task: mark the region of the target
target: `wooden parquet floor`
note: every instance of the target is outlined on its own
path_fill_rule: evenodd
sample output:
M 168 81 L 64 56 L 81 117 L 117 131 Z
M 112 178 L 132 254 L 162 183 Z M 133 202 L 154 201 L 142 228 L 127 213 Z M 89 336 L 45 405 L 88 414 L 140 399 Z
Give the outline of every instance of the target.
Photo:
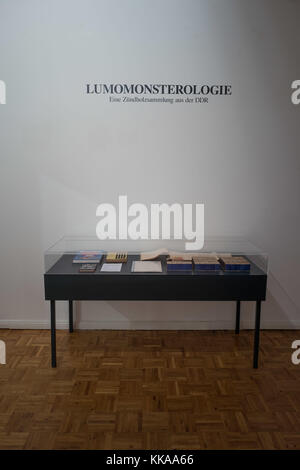
M 7 365 L 0 365 L 0 449 L 300 449 L 300 367 L 291 363 L 291 342 L 300 338 L 300 331 L 261 331 L 260 366 L 258 370 L 252 369 L 253 331 L 242 331 L 238 337 L 233 332 L 193 331 L 80 331 L 70 334 L 66 331 L 57 331 L 58 368 L 52 369 L 50 365 L 50 333 L 46 330 L 0 330 L 0 338 L 7 343 Z

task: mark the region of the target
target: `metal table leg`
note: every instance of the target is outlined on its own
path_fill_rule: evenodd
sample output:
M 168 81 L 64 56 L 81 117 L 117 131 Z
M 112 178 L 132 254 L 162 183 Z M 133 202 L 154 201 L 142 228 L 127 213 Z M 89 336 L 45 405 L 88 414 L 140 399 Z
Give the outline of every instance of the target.
M 253 361 L 253 368 L 258 368 L 259 345 L 260 326 L 261 306 L 261 301 L 256 301 L 256 314 L 255 323 L 254 342 Z
M 50 300 L 51 323 L 51 349 L 52 367 L 55 368 L 56 366 L 56 328 L 55 309 L 55 300 Z
M 237 301 L 236 306 L 236 321 L 235 334 L 239 334 L 240 330 L 240 301 Z
M 69 300 L 69 332 L 72 333 L 73 331 L 73 301 L 71 300 Z

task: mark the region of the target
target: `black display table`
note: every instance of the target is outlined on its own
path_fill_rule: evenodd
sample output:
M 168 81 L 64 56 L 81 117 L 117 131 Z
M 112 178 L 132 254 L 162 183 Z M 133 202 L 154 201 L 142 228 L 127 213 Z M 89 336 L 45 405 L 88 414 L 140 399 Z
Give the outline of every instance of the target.
M 129 255 L 127 263 L 123 265 L 121 273 L 100 273 L 101 263 L 94 274 L 79 273 L 80 265 L 72 263 L 74 255 L 65 254 L 44 274 L 45 299 L 50 300 L 51 320 L 51 337 L 52 367 L 56 367 L 56 333 L 55 300 L 69 300 L 69 331 L 73 332 L 73 300 L 125 300 L 192 301 L 236 301 L 236 318 L 235 333 L 239 334 L 240 316 L 240 301 L 256 301 L 256 309 L 253 358 L 253 367 L 257 369 L 258 365 L 261 302 L 265 300 L 266 292 L 267 274 L 251 262 L 250 273 L 226 273 L 222 271 L 217 273 L 197 273 L 193 272 L 171 273 L 166 273 L 166 258 L 161 256 L 163 273 L 131 273 L 131 261 L 140 259 L 138 255 Z

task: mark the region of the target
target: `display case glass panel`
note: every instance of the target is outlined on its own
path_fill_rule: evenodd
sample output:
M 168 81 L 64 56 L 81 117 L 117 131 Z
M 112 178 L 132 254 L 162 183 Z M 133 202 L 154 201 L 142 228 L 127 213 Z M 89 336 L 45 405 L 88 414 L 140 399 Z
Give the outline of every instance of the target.
M 60 239 L 47 250 L 44 255 L 45 265 L 45 273 L 49 272 L 58 262 L 63 257 L 68 261 L 64 263 L 60 263 L 62 267 L 62 274 L 67 273 L 75 273 L 73 259 L 81 252 L 101 252 L 102 256 L 99 266 L 105 262 L 107 253 L 127 253 L 128 257 L 127 264 L 140 258 L 140 254 L 160 250 L 166 253 L 171 253 L 184 254 L 208 258 L 210 255 L 216 255 L 220 260 L 222 257 L 222 268 L 221 272 L 232 272 L 235 270 L 234 263 L 228 263 L 228 257 L 235 258 L 242 257 L 249 261 L 251 265 L 251 269 L 258 268 L 262 273 L 267 274 L 268 270 L 268 255 L 263 251 L 249 241 L 242 238 L 232 237 L 208 237 L 205 241 L 203 248 L 200 250 L 186 251 L 184 241 L 175 239 L 165 240 L 100 240 L 96 237 L 72 236 L 67 236 Z M 68 264 L 73 266 L 70 272 L 68 268 Z M 94 273 L 99 273 L 101 269 L 97 268 Z M 130 273 L 129 268 L 122 272 Z M 166 259 L 166 255 L 162 254 L 162 257 Z M 194 268 L 194 273 L 199 271 Z M 86 263 L 89 262 L 87 258 Z

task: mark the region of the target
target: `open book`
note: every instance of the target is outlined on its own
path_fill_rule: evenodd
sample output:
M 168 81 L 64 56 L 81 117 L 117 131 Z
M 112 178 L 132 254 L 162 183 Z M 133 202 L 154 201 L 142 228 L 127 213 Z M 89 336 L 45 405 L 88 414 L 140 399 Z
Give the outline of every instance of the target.
M 184 253 L 172 251 L 165 248 L 161 248 L 150 252 L 145 252 L 140 254 L 140 258 L 142 261 L 151 260 L 156 260 L 159 256 L 163 255 L 167 256 L 169 260 L 176 261 L 192 261 L 192 257 L 200 257 L 211 258 L 213 261 L 219 257 L 216 253 L 204 253 L 198 252 L 190 253 L 192 252 Z

